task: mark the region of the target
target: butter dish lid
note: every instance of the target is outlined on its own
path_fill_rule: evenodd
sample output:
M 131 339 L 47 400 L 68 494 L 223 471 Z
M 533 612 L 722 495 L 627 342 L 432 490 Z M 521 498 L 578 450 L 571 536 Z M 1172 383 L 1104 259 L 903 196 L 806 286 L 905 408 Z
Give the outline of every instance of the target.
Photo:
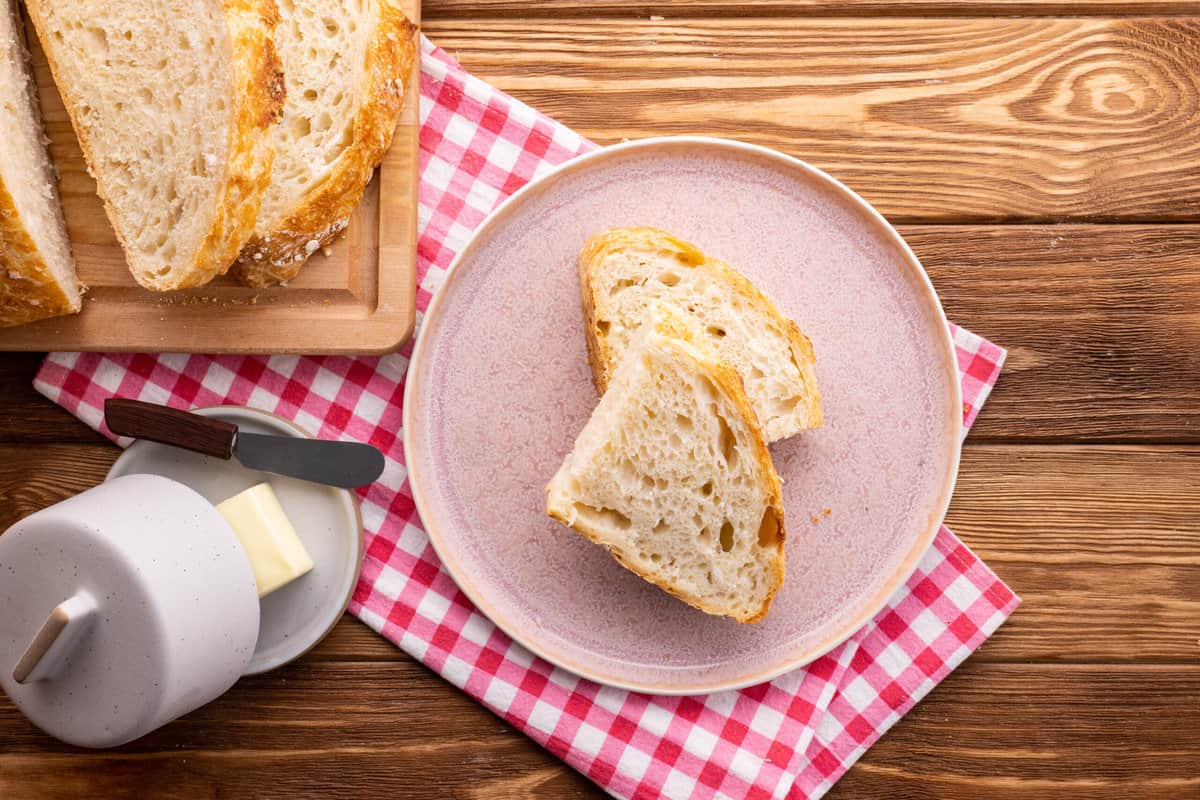
M 250 564 L 229 527 L 209 503 L 185 486 L 157 476 L 138 475 L 97 487 L 27 517 L 0 537 L 0 686 L 22 712 L 45 731 L 67 742 L 92 747 L 113 746 L 137 737 L 194 707 L 188 702 L 200 694 L 215 696 L 232 684 L 252 656 L 260 617 Z

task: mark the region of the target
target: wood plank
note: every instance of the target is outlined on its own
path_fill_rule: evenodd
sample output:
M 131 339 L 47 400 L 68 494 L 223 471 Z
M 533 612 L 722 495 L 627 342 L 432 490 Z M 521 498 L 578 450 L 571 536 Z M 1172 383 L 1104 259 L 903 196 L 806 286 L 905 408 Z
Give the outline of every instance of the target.
M 6 700 L 0 700 L 0 726 L 6 745 L 0 755 L 0 796 L 15 798 L 62 796 L 155 797 L 287 796 L 444 798 L 601 797 L 591 785 L 453 688 L 411 661 L 392 664 L 305 663 L 241 681 L 229 694 L 140 741 L 112 751 L 84 752 L 58 744 L 31 727 Z M 1000 665 L 968 662 L 874 747 L 833 796 L 864 798 L 906 796 L 1028 798 L 1075 796 L 1110 798 L 1149 795 L 1183 797 L 1200 784 L 1195 771 L 1200 746 L 1190 732 L 1200 723 L 1200 670 L 1195 666 L 1122 666 Z
M 98 443 L 104 440 L 67 412 L 47 400 L 33 389 L 32 382 L 43 357 L 41 353 L 0 353 L 0 442 L 16 442 L 33 443 L 56 442 Z
M 901 231 L 928 270 L 950 319 L 1009 348 L 1010 354 L 999 381 L 971 435 L 973 440 L 1073 441 L 1200 441 L 1200 230 L 1200 226 L 1116 226 L 1062 225 L 1058 226 L 902 226 Z
M 948 522 L 968 544 L 1025 599 L 1023 606 L 974 658 L 994 662 L 1193 662 L 1200 652 L 1200 447 L 1028 446 L 967 444 Z M 74 494 L 102 480 L 117 451 L 111 446 L 56 445 L 36 448 L 0 444 L 0 498 L 0 530 L 33 511 Z M 346 619 L 314 653 L 313 661 L 394 661 L 406 658 L 356 621 Z
M 1179 221 L 1200 219 L 1200 94 L 1195 67 L 1200 61 L 1200 25 L 1191 20 L 1057 19 L 763 19 L 749 20 L 576 19 L 567 25 L 557 20 L 440 20 L 427 23 L 426 32 L 474 73 L 601 143 L 665 134 L 704 134 L 736 138 L 783 150 L 822 167 L 857 190 L 894 221 Z
M 0 444 L 0 498 L 5 499 L 0 505 L 0 532 L 17 521 L 40 509 L 65 499 L 102 482 L 110 466 L 120 453 L 112 444 L 87 445 L 69 444 L 50 444 L 34 447 L 10 444 Z
M 982 445 L 965 447 L 960 475 L 947 522 L 1023 599 L 1023 605 L 974 658 L 992 661 L 1130 662 L 1179 661 L 1195 663 L 1200 652 L 1200 449 L 1193 447 L 1055 447 Z
M 473 798 L 512 797 L 549 798 L 596 797 L 597 791 L 590 783 L 423 667 L 411 661 L 386 664 L 295 664 L 270 674 L 242 679 L 230 692 L 217 701 L 132 744 L 110 751 L 83 751 L 61 744 L 36 730 L 0 695 L 0 797 L 15 800 L 38 797 L 172 798 L 318 796 L 328 798 L 388 797 L 423 798 Z
M 599 16 L 730 17 L 779 16 L 862 16 L 907 17 L 1048 16 L 1195 15 L 1194 0 L 629 0 L 604 0 L 603 4 L 584 0 L 540 0 L 536 4 L 523 0 L 425 0 L 425 13 L 428 19 L 435 20 L 454 17 L 507 16 L 526 18 L 583 16 L 593 18 Z
M 998 386 L 972 433 L 973 441 L 1023 441 L 1200 442 L 1200 269 L 1200 225 L 1135 225 L 979 226 L 909 225 L 899 228 L 931 274 L 949 318 L 1011 349 Z M 35 356 L 0 356 L 0 442 L 100 441 L 99 437 L 34 392 L 30 385 L 38 360 Z
M 390 661 L 410 660 L 408 656 L 396 646 L 355 618 L 347 614 L 332 630 L 327 637 L 305 656 L 305 660 L 352 662 Z
M 1200 798 L 1200 738 L 1200 669 L 1195 664 L 1177 667 L 1085 665 L 1066 667 L 982 664 L 971 660 L 948 678 L 867 753 L 828 796 L 832 800 L 889 800 L 902 797 L 1031 800 L 1077 797 L 1092 800 L 1124 800 L 1135 797 Z

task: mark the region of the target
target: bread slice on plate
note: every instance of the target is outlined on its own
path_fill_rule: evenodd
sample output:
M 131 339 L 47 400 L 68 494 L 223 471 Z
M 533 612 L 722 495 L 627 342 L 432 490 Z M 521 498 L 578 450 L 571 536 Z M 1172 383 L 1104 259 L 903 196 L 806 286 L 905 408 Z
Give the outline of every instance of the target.
M 762 619 L 784 577 L 784 517 L 780 484 L 757 421 L 737 374 L 706 344 L 703 332 L 685 313 L 659 306 L 610 376 L 608 388 L 547 490 L 547 513 L 605 548 L 625 567 L 702 611 L 748 623 Z
M 199 286 L 227 270 L 252 232 L 270 173 L 273 149 L 271 135 L 284 98 L 282 75 L 271 38 L 278 14 L 273 0 L 25 0 L 110 222 L 124 249 L 132 275 L 142 286 L 159 291 Z
M 415 27 L 391 0 L 362 0 L 353 4 L 334 0 L 291 0 L 281 3 L 282 18 L 275 39 L 284 66 L 287 94 L 282 122 L 275 132 L 276 155 L 270 184 L 257 221 L 254 237 L 241 252 L 234 274 L 246 285 L 263 286 L 293 278 L 306 260 L 343 230 L 376 168 L 391 145 L 416 55 Z
M 43 318 L 78 312 L 80 308 L 80 291 L 61 210 L 54 174 L 47 154 L 36 93 L 28 63 L 21 21 L 14 0 L 0 0 L 0 326 L 11 326 Z
M 701 326 L 704 337 L 740 375 L 769 442 L 773 442 L 822 425 L 823 413 L 814 369 L 815 357 L 810 343 L 793 321 L 783 316 L 771 300 L 732 267 L 701 252 L 698 248 L 663 231 L 649 227 L 616 228 L 592 237 L 581 252 L 578 263 L 589 357 L 597 390 L 603 393 L 651 305 L 664 300 L 690 313 Z

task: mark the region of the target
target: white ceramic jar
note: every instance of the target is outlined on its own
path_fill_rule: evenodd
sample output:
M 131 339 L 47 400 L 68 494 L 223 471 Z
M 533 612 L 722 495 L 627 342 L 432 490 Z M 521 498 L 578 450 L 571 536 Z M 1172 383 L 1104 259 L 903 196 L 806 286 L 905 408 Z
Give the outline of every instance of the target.
M 259 629 L 259 600 L 249 560 L 228 523 L 203 496 L 176 481 L 153 475 L 128 475 L 107 482 L 19 521 L 0 538 L 0 686 L 24 714 L 46 732 L 66 742 L 87 747 L 109 747 L 131 741 L 216 698 L 231 686 L 251 662 Z

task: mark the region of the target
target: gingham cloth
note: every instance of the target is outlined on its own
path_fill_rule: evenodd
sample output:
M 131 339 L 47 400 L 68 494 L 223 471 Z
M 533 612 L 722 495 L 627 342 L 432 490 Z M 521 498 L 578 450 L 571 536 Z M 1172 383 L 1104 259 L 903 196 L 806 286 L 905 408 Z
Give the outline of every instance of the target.
M 383 358 L 253 356 L 50 354 L 34 382 L 38 390 L 102 432 L 102 402 L 111 394 L 185 407 L 230 403 L 261 407 L 293 420 L 319 436 L 372 442 L 388 456 L 382 479 L 361 492 L 366 539 L 365 565 L 349 611 L 616 797 L 816 798 L 825 792 L 874 741 L 986 639 L 1016 607 L 1019 599 L 944 526 L 908 584 L 862 632 L 809 666 L 753 688 L 697 697 L 653 697 L 600 686 L 553 667 L 514 643 L 473 607 L 442 568 L 420 523 L 407 481 L 400 434 L 402 394 L 411 345 Z M 489 211 L 510 193 L 553 166 L 594 147 L 578 135 L 468 74 L 443 52 L 422 41 L 418 311 L 424 311 L 454 256 Z M 1000 371 L 1004 350 L 960 328 L 953 328 L 963 385 L 965 421 L 972 422 Z

